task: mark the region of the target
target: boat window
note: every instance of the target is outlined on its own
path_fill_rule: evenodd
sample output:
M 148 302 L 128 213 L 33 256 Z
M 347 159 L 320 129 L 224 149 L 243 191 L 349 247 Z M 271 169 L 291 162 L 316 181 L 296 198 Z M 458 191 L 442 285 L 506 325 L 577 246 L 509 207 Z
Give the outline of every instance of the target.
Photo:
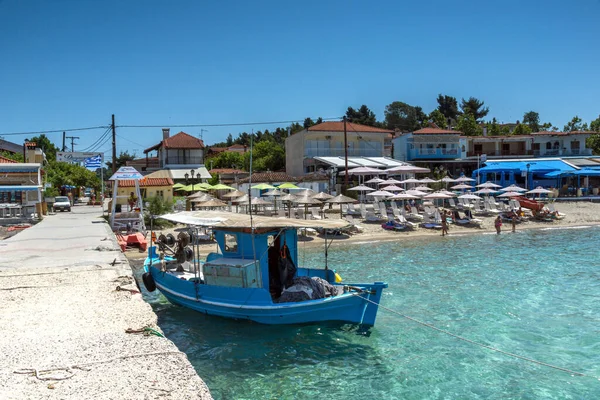
M 230 252 L 237 252 L 238 248 L 237 238 L 236 235 L 230 234 L 225 234 L 225 251 Z
M 274 241 L 274 235 L 268 235 L 267 237 L 267 241 L 268 247 L 271 247 Z

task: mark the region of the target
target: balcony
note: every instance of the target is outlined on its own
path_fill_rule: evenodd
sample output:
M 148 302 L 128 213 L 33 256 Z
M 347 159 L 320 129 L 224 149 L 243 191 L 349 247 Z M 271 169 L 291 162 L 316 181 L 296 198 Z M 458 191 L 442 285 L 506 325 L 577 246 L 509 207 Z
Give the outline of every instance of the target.
M 434 149 L 414 149 L 409 151 L 409 160 L 424 159 L 454 159 L 459 157 L 459 152 L 457 148 L 453 149 Z
M 168 156 L 165 162 L 166 165 L 198 165 L 203 164 L 203 159 L 202 157 L 194 156 L 186 156 L 188 157 L 180 156 Z
M 304 156 L 309 157 L 344 157 L 345 155 L 344 149 L 320 148 L 306 148 Z M 348 156 L 361 157 L 382 157 L 384 154 L 383 150 L 379 149 L 348 149 Z

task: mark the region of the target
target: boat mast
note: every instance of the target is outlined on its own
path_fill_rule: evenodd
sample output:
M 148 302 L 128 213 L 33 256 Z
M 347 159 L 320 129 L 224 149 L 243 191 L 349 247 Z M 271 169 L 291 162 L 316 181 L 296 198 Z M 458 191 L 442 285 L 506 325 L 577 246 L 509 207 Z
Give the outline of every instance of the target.
M 252 180 L 253 166 L 252 168 L 253 160 L 253 129 L 250 138 L 250 159 L 249 174 L 250 172 L 249 181 L 248 193 L 249 201 L 248 200 L 249 208 L 250 222 L 251 234 L 251 238 L 253 253 L 253 258 L 256 265 L 256 255 L 255 238 L 255 234 L 253 222 L 252 211 L 252 201 L 251 203 L 252 198 L 251 194 Z M 262 283 L 262 276 L 261 281 Z

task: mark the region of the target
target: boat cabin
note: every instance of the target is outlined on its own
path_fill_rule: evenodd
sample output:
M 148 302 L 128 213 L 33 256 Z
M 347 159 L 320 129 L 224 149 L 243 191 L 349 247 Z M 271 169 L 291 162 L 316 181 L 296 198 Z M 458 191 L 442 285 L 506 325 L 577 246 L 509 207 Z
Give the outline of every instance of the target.
M 270 291 L 272 296 L 279 297 L 285 281 L 294 277 L 297 271 L 297 230 L 272 228 L 266 229 L 255 229 L 253 235 L 250 228 L 226 229 L 215 228 L 213 232 L 220 251 L 208 255 L 203 266 L 203 275 L 206 284 L 225 287 L 264 288 Z

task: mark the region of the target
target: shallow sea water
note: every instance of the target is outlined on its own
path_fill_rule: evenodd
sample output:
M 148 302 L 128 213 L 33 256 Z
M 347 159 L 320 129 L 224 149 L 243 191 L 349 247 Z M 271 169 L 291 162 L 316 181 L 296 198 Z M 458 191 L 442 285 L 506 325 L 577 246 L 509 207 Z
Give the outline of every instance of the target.
M 375 327 L 365 331 L 354 326 L 335 324 L 292 326 L 267 326 L 206 316 L 169 303 L 157 292 L 146 296 L 159 316 L 159 324 L 165 333 L 189 358 L 215 399 L 340 399 L 359 398 L 392 399 L 600 399 L 600 379 L 578 376 L 507 356 L 457 339 L 380 308 Z M 346 281 L 386 281 L 390 284 L 382 299 L 382 306 L 478 342 L 537 360 L 600 378 L 600 228 L 587 227 L 578 229 L 545 230 L 439 238 L 413 238 L 377 244 L 344 245 L 330 249 L 329 268 L 336 269 Z M 306 249 L 300 244 L 299 259 L 307 265 L 325 265 L 322 248 Z

